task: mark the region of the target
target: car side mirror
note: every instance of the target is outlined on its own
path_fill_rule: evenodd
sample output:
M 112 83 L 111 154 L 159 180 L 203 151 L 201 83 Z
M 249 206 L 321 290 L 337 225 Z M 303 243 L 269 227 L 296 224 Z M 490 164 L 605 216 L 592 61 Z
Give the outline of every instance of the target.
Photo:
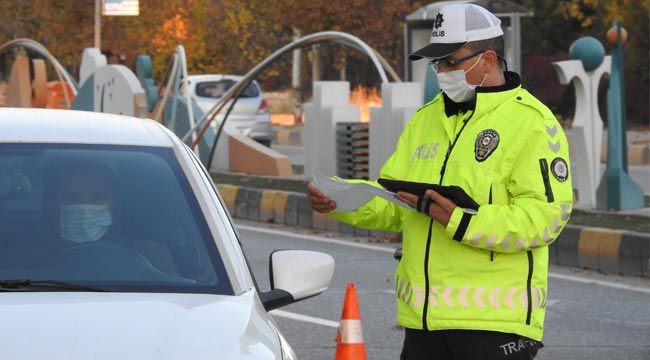
M 302 300 L 318 295 L 327 289 L 333 274 L 335 263 L 332 256 L 320 252 L 300 250 L 283 250 L 272 252 L 269 257 L 269 265 L 271 290 L 260 294 L 264 307 L 268 311 Z

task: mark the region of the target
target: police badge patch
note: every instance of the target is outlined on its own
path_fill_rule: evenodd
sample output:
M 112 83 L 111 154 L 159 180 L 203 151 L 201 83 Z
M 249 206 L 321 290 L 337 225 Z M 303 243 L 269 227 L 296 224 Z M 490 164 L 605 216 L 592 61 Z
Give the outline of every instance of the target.
M 434 21 L 434 28 L 437 29 L 441 27 L 443 22 L 444 22 L 443 16 L 441 13 L 437 13 L 436 17 Z
M 568 167 L 564 159 L 557 157 L 551 163 L 551 171 L 554 176 L 558 181 L 563 182 L 567 180 L 569 176 L 569 172 Z
M 475 157 L 477 161 L 481 162 L 488 158 L 493 152 L 497 148 L 499 141 L 499 134 L 495 130 L 491 129 L 487 129 L 480 132 L 477 137 L 475 143 Z

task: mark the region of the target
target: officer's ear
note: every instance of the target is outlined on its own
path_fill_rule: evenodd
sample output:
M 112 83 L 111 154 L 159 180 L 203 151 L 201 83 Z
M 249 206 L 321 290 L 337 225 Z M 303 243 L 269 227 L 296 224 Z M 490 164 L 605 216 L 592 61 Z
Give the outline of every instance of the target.
M 497 55 L 495 51 L 491 50 L 486 50 L 483 54 L 483 61 L 484 59 L 483 65 L 484 69 L 483 69 L 485 73 L 488 73 L 499 67 L 499 60 Z

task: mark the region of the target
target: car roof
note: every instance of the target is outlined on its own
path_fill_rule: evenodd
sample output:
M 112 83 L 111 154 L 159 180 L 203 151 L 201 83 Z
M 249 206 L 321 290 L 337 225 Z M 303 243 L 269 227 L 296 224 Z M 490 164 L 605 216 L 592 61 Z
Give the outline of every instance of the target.
M 217 81 L 226 79 L 231 80 L 238 82 L 245 77 L 239 75 L 225 74 L 200 74 L 198 75 L 189 75 L 188 80 L 192 83 L 200 82 L 205 81 Z M 251 81 L 258 87 L 260 87 L 256 80 Z
M 125 116 L 94 112 L 66 110 L 23 108 L 0 108 L 0 143 L 15 143 L 19 142 L 97 144 L 131 145 L 169 147 L 175 147 L 172 133 L 155 121 Z
M 224 79 L 228 79 L 232 80 L 237 81 L 241 80 L 244 77 L 239 75 L 221 74 L 201 74 L 197 75 L 190 75 L 188 76 L 188 80 L 193 81 L 216 81 Z

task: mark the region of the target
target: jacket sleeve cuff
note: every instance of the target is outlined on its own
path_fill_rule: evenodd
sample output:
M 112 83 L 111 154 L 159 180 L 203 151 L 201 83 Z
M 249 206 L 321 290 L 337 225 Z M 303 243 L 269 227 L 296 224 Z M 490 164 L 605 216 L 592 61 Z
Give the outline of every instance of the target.
M 450 238 L 453 238 L 458 229 L 459 225 L 464 214 L 462 207 L 457 206 L 456 207 L 452 213 L 448 223 L 445 230 L 447 234 Z

